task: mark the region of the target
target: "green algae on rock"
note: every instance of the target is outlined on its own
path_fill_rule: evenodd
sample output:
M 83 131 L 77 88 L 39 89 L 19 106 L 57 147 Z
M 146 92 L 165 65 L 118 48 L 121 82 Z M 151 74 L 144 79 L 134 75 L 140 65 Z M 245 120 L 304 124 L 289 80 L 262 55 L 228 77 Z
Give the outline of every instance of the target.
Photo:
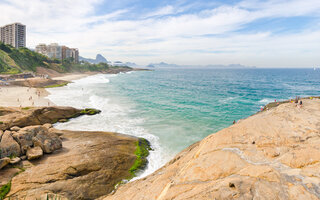
M 149 154 L 149 151 L 153 149 L 150 146 L 150 145 L 149 141 L 143 138 L 139 138 L 139 139 L 136 143 L 136 152 L 135 150 L 136 159 L 133 165 L 129 170 L 129 171 L 131 175 L 130 179 L 137 175 L 136 174 L 136 173 L 142 170 L 147 166 L 148 162 L 147 158 Z

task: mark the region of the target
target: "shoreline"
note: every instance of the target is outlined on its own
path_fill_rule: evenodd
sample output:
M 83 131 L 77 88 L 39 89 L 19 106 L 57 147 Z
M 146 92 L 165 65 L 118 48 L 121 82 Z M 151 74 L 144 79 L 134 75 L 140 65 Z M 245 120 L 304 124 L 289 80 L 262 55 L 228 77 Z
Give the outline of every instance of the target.
M 53 106 L 57 106 L 53 102 L 46 98 L 50 93 L 46 88 L 39 88 L 20 86 L 0 86 L 0 106 L 3 107 L 34 107 Z M 57 76 L 51 79 L 54 80 L 59 80 L 71 82 L 75 80 L 81 79 L 89 76 L 98 74 L 98 72 L 93 72 L 95 73 L 86 73 L 80 74 L 78 73 L 64 74 L 61 76 Z

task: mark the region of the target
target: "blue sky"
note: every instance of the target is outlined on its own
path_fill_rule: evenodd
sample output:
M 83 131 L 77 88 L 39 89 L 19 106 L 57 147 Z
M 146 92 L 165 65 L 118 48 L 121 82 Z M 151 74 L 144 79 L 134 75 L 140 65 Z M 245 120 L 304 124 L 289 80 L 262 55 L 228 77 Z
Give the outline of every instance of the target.
M 56 42 L 70 46 L 79 48 L 81 56 L 94 57 L 97 53 L 101 53 L 109 60 L 120 60 L 124 62 L 135 62 L 139 64 L 145 64 L 164 61 L 169 63 L 184 64 L 228 64 L 239 63 L 245 65 L 254 65 L 260 67 L 311 67 L 320 65 L 320 0 L 214 0 L 210 1 L 194 0 L 95 0 L 0 0 L 0 8 L 1 12 L 0 25 L 18 21 L 27 25 L 27 46 L 33 48 L 39 43 L 47 43 Z

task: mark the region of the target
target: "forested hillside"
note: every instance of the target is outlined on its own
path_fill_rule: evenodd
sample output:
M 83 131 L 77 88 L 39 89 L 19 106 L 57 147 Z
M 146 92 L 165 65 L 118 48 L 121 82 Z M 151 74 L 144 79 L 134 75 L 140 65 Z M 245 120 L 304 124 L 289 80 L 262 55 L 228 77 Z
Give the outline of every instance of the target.
M 97 71 L 102 72 L 106 71 L 111 70 L 118 67 L 109 66 L 107 63 L 91 64 L 86 62 L 76 63 L 72 62 L 72 60 L 68 59 L 62 61 L 55 59 L 51 59 L 43 55 L 30 50 L 26 48 L 21 48 L 17 49 L 9 45 L 6 45 L 0 42 L 0 74 L 16 74 L 24 72 L 35 72 L 38 67 L 42 67 L 54 70 L 61 73 L 70 72 L 76 72 Z

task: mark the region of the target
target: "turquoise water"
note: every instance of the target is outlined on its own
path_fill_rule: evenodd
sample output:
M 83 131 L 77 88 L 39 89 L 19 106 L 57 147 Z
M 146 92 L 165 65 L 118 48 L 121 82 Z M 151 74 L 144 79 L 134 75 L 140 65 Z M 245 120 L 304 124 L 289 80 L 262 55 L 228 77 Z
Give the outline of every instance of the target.
M 259 111 L 260 107 L 275 100 L 282 100 L 295 97 L 297 95 L 303 96 L 308 95 L 320 95 L 320 71 L 315 71 L 312 69 L 157 69 L 159 70 L 148 72 L 137 72 L 110 79 L 114 94 L 128 97 L 136 105 L 136 112 L 132 113 L 133 117 L 142 116 L 146 119 L 142 125 L 151 133 L 159 136 L 161 144 L 165 145 L 171 152 L 176 153 L 194 142 L 202 139 L 208 135 L 231 125 L 234 120 L 238 120 L 249 116 Z
M 91 130 L 112 131 L 147 138 L 151 143 L 154 149 L 149 158 L 149 165 L 144 175 L 148 174 L 157 169 L 179 152 L 191 144 L 198 141 L 211 134 L 231 125 L 233 121 L 245 118 L 259 111 L 260 107 L 275 100 L 283 100 L 297 96 L 320 95 L 320 70 L 306 69 L 157 69 L 153 71 L 143 71 L 114 75 L 97 75 L 78 80 L 66 87 L 49 89 L 51 93 L 49 99 L 58 105 L 64 105 L 78 107 L 94 107 L 102 110 L 102 114 L 95 116 L 85 116 L 57 126 L 62 129 Z

